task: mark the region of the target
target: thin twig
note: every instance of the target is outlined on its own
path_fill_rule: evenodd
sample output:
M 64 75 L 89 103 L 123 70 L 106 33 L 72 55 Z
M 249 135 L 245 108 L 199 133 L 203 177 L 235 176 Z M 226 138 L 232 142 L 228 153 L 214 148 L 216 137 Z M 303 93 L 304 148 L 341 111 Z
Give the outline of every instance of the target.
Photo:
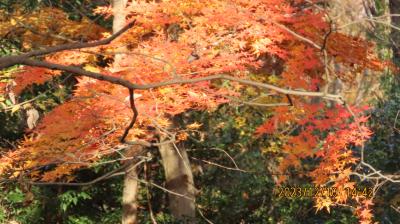
M 238 171 L 243 172 L 247 172 L 247 171 L 237 168 L 229 167 L 213 162 L 207 160 L 199 159 L 195 157 L 189 157 L 192 159 L 199 161 L 201 161 L 210 165 L 216 166 L 224 169 Z
M 52 185 L 63 186 L 85 186 L 92 185 L 103 180 L 109 179 L 113 177 L 124 175 L 126 174 L 126 171 L 121 172 L 117 172 L 126 168 L 129 164 L 130 163 L 127 163 L 117 169 L 107 173 L 91 181 L 87 182 L 78 183 L 58 182 L 44 182 L 28 181 L 29 184 L 34 185 L 48 186 Z M 136 167 L 145 162 L 147 160 L 142 160 L 140 161 L 133 166 Z
M 185 198 L 189 200 L 194 201 L 194 198 L 189 197 L 185 195 L 178 193 L 174 191 L 172 191 L 161 186 L 152 182 L 145 181 L 137 178 L 133 178 L 135 179 L 139 182 L 147 185 L 151 185 L 164 191 L 173 195 L 180 197 Z
M 152 207 L 151 201 L 151 197 L 149 187 L 150 186 L 146 185 L 146 194 L 147 202 L 149 210 L 150 216 L 151 219 L 153 224 L 157 224 L 157 222 L 154 216 L 154 213 Z M 150 181 L 148 179 L 148 165 L 146 162 L 144 165 L 144 176 L 146 181 Z
M 202 218 L 209 224 L 214 224 L 212 221 L 205 217 L 201 210 L 200 206 L 196 205 L 197 210 Z
M 226 98 L 232 101 L 238 102 L 243 104 L 245 105 L 261 107 L 270 107 L 287 106 L 291 106 L 291 104 L 289 103 L 269 103 L 267 104 L 263 103 L 259 103 L 251 102 L 243 100 L 233 97 L 228 96 L 224 96 L 224 98 Z

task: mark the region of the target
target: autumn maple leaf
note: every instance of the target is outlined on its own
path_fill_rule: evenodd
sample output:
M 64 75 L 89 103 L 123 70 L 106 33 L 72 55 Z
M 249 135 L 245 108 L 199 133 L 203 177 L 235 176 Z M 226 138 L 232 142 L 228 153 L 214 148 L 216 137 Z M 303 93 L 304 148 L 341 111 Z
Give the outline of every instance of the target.
M 320 209 L 321 211 L 325 207 L 329 214 L 330 212 L 330 207 L 333 203 L 329 197 L 323 197 L 325 198 L 318 197 L 317 200 L 316 205 L 314 207 L 318 208 L 316 210 L 317 213 Z
M 374 205 L 373 201 L 370 199 L 366 200 L 363 202 L 363 203 L 365 207 L 371 206 Z
M 365 219 L 371 219 L 372 217 L 371 210 L 369 209 L 364 209 L 360 212 L 360 216 Z

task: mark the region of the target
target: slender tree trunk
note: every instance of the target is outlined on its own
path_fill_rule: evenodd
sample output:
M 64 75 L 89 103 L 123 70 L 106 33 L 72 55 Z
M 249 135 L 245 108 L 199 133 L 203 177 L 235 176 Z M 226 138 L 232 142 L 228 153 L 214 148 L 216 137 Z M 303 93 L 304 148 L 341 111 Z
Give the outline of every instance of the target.
M 122 198 L 123 211 L 122 216 L 122 224 L 136 224 L 137 222 L 137 210 L 138 204 L 137 200 L 138 188 L 138 184 L 137 177 L 138 179 L 137 169 L 136 169 L 134 160 L 129 161 L 130 165 L 127 168 L 127 172 L 124 177 L 123 193 Z
M 122 204 L 123 208 L 122 215 L 122 224 L 137 224 L 137 210 L 138 204 L 137 200 L 138 188 L 138 183 L 137 179 L 138 177 L 137 170 L 135 166 L 135 160 L 131 159 L 132 160 L 128 161 L 129 165 L 126 169 L 126 173 L 124 177 L 123 187 Z M 115 33 L 124 27 L 126 20 L 126 10 L 127 0 L 112 0 L 113 16 L 113 33 Z M 114 56 L 114 66 L 119 67 L 121 62 L 123 59 L 122 55 L 118 54 Z M 125 151 L 126 156 L 131 156 L 139 150 L 135 147 L 129 147 L 126 152 Z M 120 50 L 127 50 L 125 49 L 117 49 Z
M 186 197 L 179 196 L 169 193 L 169 207 L 173 216 L 180 220 L 184 220 L 188 223 L 192 223 L 195 216 L 195 206 L 194 199 L 195 191 L 193 177 L 188 157 L 185 150 L 177 151 L 172 144 L 168 144 L 159 147 L 165 172 L 167 187 L 171 191 L 181 195 L 185 195 Z M 123 205 L 123 213 L 122 224 L 128 224 L 137 223 L 137 196 L 138 186 L 136 169 L 128 169 L 129 171 L 124 178 Z M 113 0 L 112 2 L 114 18 L 113 23 L 113 31 L 114 33 L 119 30 L 125 25 L 126 15 L 125 8 L 128 0 Z M 118 67 L 123 59 L 123 55 L 120 54 L 115 56 L 114 66 Z M 118 51 L 125 50 L 127 49 L 118 49 Z
M 186 195 L 184 197 L 169 193 L 169 207 L 171 212 L 173 216 L 179 220 L 185 221 L 185 223 L 194 223 L 195 213 L 195 190 L 192 172 L 190 168 L 190 164 L 187 153 L 184 149 L 179 149 L 175 148 L 173 144 L 165 144 L 158 147 L 161 155 L 166 178 L 166 188 L 172 192 L 182 195 Z M 164 136 L 160 140 L 167 140 Z
M 393 61 L 398 67 L 400 64 L 400 31 L 394 28 L 392 28 L 390 36 L 392 46 L 393 56 Z M 390 14 L 400 14 L 400 0 L 390 0 L 389 2 L 389 6 Z M 391 25 L 392 25 L 396 27 L 400 27 L 400 17 L 398 16 L 392 16 L 391 19 Z
M 115 33 L 118 31 L 123 28 L 126 23 L 126 8 L 128 0 L 112 0 L 113 20 L 113 33 Z M 116 54 L 114 58 L 114 66 L 119 67 L 120 64 L 122 60 L 123 55 L 119 54 Z M 116 50 L 120 51 L 126 50 L 126 47 L 122 47 Z

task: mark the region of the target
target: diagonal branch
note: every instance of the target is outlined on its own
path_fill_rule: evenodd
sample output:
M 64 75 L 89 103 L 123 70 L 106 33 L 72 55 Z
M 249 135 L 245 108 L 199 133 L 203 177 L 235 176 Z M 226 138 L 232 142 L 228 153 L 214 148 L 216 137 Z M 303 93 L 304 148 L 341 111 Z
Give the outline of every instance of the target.
M 127 163 L 118 168 L 103 175 L 95 179 L 88 182 L 74 182 L 70 183 L 66 182 L 46 182 L 28 181 L 29 184 L 34 185 L 48 185 L 69 186 L 89 186 L 101 181 L 112 178 L 118 176 L 125 175 L 127 172 L 126 168 L 127 169 L 129 165 L 129 163 Z M 144 163 L 150 159 L 148 158 L 144 158 L 136 163 L 133 167 L 129 168 L 131 169 L 140 165 Z
M 129 29 L 134 26 L 135 20 L 126 25 L 126 26 L 114 34 L 107 38 L 92 42 L 82 42 L 66 44 L 49 47 L 43 49 L 31 51 L 23 54 L 3 57 L 0 58 L 0 70 L 20 63 L 22 61 L 35 56 L 40 56 L 56 52 L 61 52 L 59 51 L 78 49 L 94 47 L 102 45 L 106 45 L 110 43 Z
M 135 89 L 135 85 L 127 80 L 112 76 L 102 74 L 88 71 L 85 70 L 75 66 L 69 66 L 42 61 L 30 59 L 24 59 L 19 62 L 19 63 L 25 65 L 37 67 L 47 68 L 47 69 L 64 71 L 72 73 L 76 75 L 89 77 L 95 79 L 109 82 L 110 83 L 118 85 L 125 87 L 129 89 Z
M 297 38 L 303 41 L 308 43 L 317 49 L 320 50 L 322 49 L 322 47 L 318 45 L 318 44 L 311 40 L 301 35 L 290 29 L 282 24 L 272 21 L 272 23 L 291 34 Z
M 229 75 L 220 74 L 190 79 L 185 79 L 176 76 L 172 79 L 155 83 L 144 84 L 142 85 L 132 83 L 128 80 L 112 76 L 85 70 L 75 66 L 69 66 L 32 59 L 30 59 L 31 57 L 40 56 L 65 50 L 73 50 L 94 47 L 108 44 L 119 36 L 125 32 L 135 24 L 134 20 L 123 28 L 109 37 L 104 39 L 92 42 L 76 43 L 67 44 L 55 46 L 18 55 L 4 57 L 0 58 L 0 70 L 12 66 L 19 64 L 45 68 L 53 70 L 59 70 L 69 72 L 77 75 L 89 77 L 125 87 L 129 90 L 130 96 L 130 106 L 133 112 L 133 116 L 130 123 L 126 128 L 120 140 L 122 143 L 133 144 L 141 144 L 141 142 L 126 142 L 126 137 L 136 121 L 138 114 L 134 100 L 134 89 L 145 90 L 171 85 L 180 84 L 191 84 L 199 82 L 223 79 L 232 81 L 247 85 L 270 90 L 286 95 L 290 105 L 294 105 L 289 95 L 316 97 L 320 97 L 341 103 L 343 103 L 342 97 L 340 95 L 328 94 L 325 92 L 313 92 L 301 90 L 296 90 L 286 89 L 276 86 L 259 82 L 237 78 Z M 283 25 L 275 23 L 278 26 L 295 36 L 309 43 L 318 49 L 322 48 L 312 41 L 306 38 L 301 36 Z
M 134 100 L 134 90 L 138 89 L 141 90 L 146 90 L 176 84 L 191 84 L 204 81 L 208 81 L 222 79 L 237 82 L 245 85 L 254 86 L 259 88 L 272 90 L 286 95 L 290 106 L 294 105 L 289 95 L 305 96 L 314 97 L 319 97 L 341 103 L 343 103 L 342 97 L 340 95 L 328 94 L 325 92 L 316 92 L 286 89 L 269 84 L 237 78 L 229 75 L 220 74 L 190 79 L 183 79 L 179 77 L 173 78 L 173 79 L 160 82 L 140 85 L 132 83 L 128 80 L 112 76 L 85 70 L 75 66 L 68 66 L 26 58 L 21 59 L 20 64 L 51 69 L 54 70 L 60 70 L 70 72 L 74 74 L 88 77 L 109 82 L 115 84 L 125 87 L 129 90 L 130 100 L 130 106 L 133 112 L 133 116 L 130 123 L 126 128 L 120 140 L 123 143 L 127 143 L 125 140 L 130 130 L 135 124 L 138 114 Z
M 227 80 L 237 82 L 246 85 L 257 87 L 264 89 L 272 90 L 279 93 L 289 95 L 305 96 L 314 97 L 321 97 L 333 101 L 342 102 L 341 96 L 334 94 L 327 94 L 323 92 L 318 92 L 299 90 L 294 90 L 282 88 L 277 86 L 265 83 L 249 80 L 233 77 L 234 76 L 220 74 L 196 78 L 190 79 L 175 78 L 173 79 L 159 82 L 146 84 L 141 85 L 132 83 L 128 80 L 112 76 L 106 75 L 99 73 L 87 71 L 78 67 L 72 66 L 67 66 L 48 62 L 29 59 L 25 59 L 20 61 L 20 63 L 26 65 L 46 68 L 54 70 L 60 70 L 70 72 L 76 75 L 85 76 L 99 80 L 105 81 L 125 87 L 129 89 L 140 90 L 146 90 L 166 86 L 178 84 L 191 84 L 205 81 L 218 80 Z

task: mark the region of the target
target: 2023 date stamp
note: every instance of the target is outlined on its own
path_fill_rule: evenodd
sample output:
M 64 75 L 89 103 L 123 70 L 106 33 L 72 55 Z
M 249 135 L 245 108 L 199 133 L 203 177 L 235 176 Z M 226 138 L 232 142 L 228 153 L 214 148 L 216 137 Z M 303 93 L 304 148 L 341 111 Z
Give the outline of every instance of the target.
M 373 188 L 368 187 L 342 188 L 339 189 L 335 187 L 319 187 L 315 186 L 311 187 L 287 186 L 277 187 L 273 189 L 274 195 L 280 198 L 291 198 L 314 197 L 334 197 L 345 194 L 349 198 L 354 198 L 362 196 L 368 198 L 372 198 L 374 193 Z

